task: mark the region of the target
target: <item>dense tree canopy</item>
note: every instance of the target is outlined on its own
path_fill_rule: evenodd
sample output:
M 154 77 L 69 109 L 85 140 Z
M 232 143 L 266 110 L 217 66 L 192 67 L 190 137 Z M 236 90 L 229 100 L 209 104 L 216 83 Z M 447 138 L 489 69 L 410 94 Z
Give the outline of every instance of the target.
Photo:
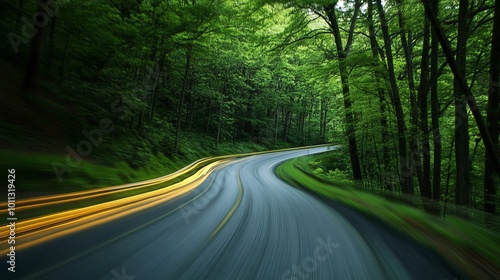
M 3 68 L 22 73 L 22 83 L 4 86 L 4 91 L 19 93 L 19 103 L 39 112 L 36 117 L 18 117 L 27 112 L 21 107 L 11 109 L 4 122 L 21 123 L 16 133 L 18 137 L 26 137 L 26 130 L 70 143 L 78 140 L 81 129 L 97 126 L 104 117 L 112 120 L 115 129 L 105 139 L 100 155 L 118 155 L 133 165 L 140 166 L 143 153 L 160 153 L 170 156 L 183 155 L 183 144 L 193 135 L 207 135 L 212 142 L 205 144 L 216 147 L 223 142 L 253 141 L 270 147 L 316 144 L 330 142 L 342 144 L 350 163 L 341 172 L 355 180 L 361 187 L 382 192 L 396 192 L 421 195 L 428 211 L 439 212 L 437 201 L 448 201 L 494 213 L 499 182 L 498 142 L 500 122 L 499 100 L 500 34 L 498 0 L 466 1 L 373 0 L 317 1 L 304 0 L 276 1 L 253 0 L 239 1 L 215 0 L 96 0 L 84 1 L 58 0 L 28 1 L 21 0 L 2 3 L 0 26 L 6 33 L 1 47 Z M 57 118 L 63 112 L 68 118 Z

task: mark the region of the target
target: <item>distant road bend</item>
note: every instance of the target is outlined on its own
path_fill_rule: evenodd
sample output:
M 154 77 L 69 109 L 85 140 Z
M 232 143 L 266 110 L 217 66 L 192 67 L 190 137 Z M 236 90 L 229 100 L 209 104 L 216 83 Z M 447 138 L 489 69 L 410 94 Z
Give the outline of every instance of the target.
M 274 168 L 285 160 L 304 155 L 325 152 L 327 146 L 307 149 L 256 155 L 219 164 L 200 186 L 184 195 L 146 209 L 27 248 L 16 253 L 16 274 L 6 279 L 103 279 L 107 280 L 180 279 L 411 279 L 461 279 L 455 271 L 434 253 L 387 227 L 343 206 L 326 202 L 306 192 L 297 189 L 280 180 L 274 173 Z

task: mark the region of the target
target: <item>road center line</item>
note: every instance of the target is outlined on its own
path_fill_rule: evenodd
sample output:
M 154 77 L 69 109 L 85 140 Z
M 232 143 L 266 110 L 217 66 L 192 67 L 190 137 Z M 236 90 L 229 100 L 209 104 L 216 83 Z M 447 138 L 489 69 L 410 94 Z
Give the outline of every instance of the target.
M 243 191 L 241 182 L 240 178 L 240 174 L 239 169 L 237 174 L 238 188 L 238 196 L 237 200 L 231 209 L 224 218 L 218 226 L 212 233 L 210 237 L 210 239 L 217 234 L 220 229 L 224 226 L 234 213 L 238 207 L 241 202 L 242 198 Z

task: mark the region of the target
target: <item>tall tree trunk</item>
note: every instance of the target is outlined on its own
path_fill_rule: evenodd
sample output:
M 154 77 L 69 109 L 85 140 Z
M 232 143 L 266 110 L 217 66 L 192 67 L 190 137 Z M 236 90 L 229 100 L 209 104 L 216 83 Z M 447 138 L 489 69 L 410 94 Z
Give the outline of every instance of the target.
M 34 98 L 27 93 L 28 92 L 33 89 L 33 88 L 41 59 L 42 53 L 43 43 L 46 27 L 46 26 L 50 20 L 49 16 L 44 11 L 42 6 L 48 4 L 49 0 L 40 0 L 37 10 L 38 10 L 37 16 L 34 18 L 33 27 L 35 30 L 35 34 L 32 40 L 26 72 L 24 78 L 23 85 L 23 89 L 25 92 L 25 97 L 30 98 Z
M 26 0 L 19 0 L 18 3 L 17 23 L 20 30 L 22 27 L 22 19 L 24 11 L 24 1 Z
M 376 79 L 377 89 L 379 100 L 380 124 L 381 128 L 382 150 L 382 154 L 384 169 L 385 176 L 380 177 L 384 181 L 383 183 L 388 191 L 393 191 L 392 181 L 387 177 L 390 173 L 390 160 L 389 141 L 390 141 L 387 127 L 387 123 L 385 94 L 384 90 L 382 86 L 381 87 L 379 81 L 381 78 L 378 72 L 374 73 L 374 78 Z M 373 19 L 373 0 L 368 0 L 368 26 L 371 50 L 374 61 L 375 67 L 378 67 L 381 60 L 384 60 L 383 53 L 384 52 L 380 52 L 376 39 L 374 24 Z M 381 56 L 379 60 L 379 55 Z
M 353 176 L 354 180 L 361 181 L 362 179 L 362 175 L 355 132 L 355 124 L 354 115 L 352 111 L 352 107 L 350 95 L 349 80 L 348 82 L 349 76 L 345 63 L 350 47 L 352 44 L 352 36 L 360 5 L 358 0 L 356 1 L 354 14 L 351 21 L 351 25 L 348 36 L 348 41 L 345 48 L 343 47 L 342 40 L 335 11 L 335 5 L 326 5 L 324 8 L 330 23 L 331 28 L 334 36 L 337 53 L 338 62 L 341 79 L 345 111 L 346 129 L 346 133 L 348 140 L 351 165 L 353 172 Z
M 285 143 L 286 142 L 288 131 L 288 127 L 289 119 L 290 115 L 289 110 L 287 106 L 283 106 L 282 110 L 283 118 L 283 130 L 282 139 Z
M 322 127 L 323 119 L 323 97 L 320 102 L 320 114 L 319 125 L 320 123 L 319 127 L 319 131 L 320 139 L 323 135 L 323 130 L 322 132 L 323 126 Z
M 218 144 L 219 146 L 221 132 L 222 124 L 222 102 L 220 102 L 219 105 L 218 123 L 217 128 L 216 145 L 216 149 L 218 149 Z
M 326 142 L 327 127 L 328 119 L 329 98 L 325 98 L 324 103 L 323 117 L 322 130 L 323 134 L 321 139 L 322 143 Z
M 181 93 L 181 97 L 178 110 L 177 117 L 176 137 L 175 138 L 175 154 L 178 154 L 179 146 L 179 140 L 181 125 L 182 115 L 182 111 L 184 104 L 185 97 L 189 74 L 191 59 L 191 54 L 192 46 L 188 46 L 186 52 L 186 60 L 184 76 L 182 86 Z
M 206 107 L 206 115 L 207 117 L 206 119 L 205 132 L 203 133 L 208 134 L 209 130 L 211 117 L 212 113 L 211 106 L 211 101 L 210 98 L 207 102 Z
M 442 148 L 440 131 L 439 120 L 439 111 L 438 88 L 437 80 L 438 78 L 438 58 L 439 46 L 436 31 L 432 32 L 431 55 L 430 86 L 431 84 L 431 119 L 434 147 L 433 169 L 432 184 L 432 197 L 434 201 L 439 201 L 439 199 L 441 188 L 441 168 Z M 432 0 L 432 3 L 436 12 L 438 11 L 438 0 Z
M 320 137 L 320 141 L 325 141 L 326 137 L 325 138 L 326 128 L 326 109 L 327 111 L 326 104 L 326 98 L 324 97 L 322 97 L 320 103 L 320 119 L 319 123 L 320 127 L 319 133 Z
M 50 70 L 52 64 L 53 56 L 54 41 L 55 29 L 56 17 L 55 15 L 52 19 L 50 27 L 50 36 L 49 51 L 47 64 L 47 68 Z
M 71 35 L 72 34 L 68 31 L 67 35 L 66 36 L 66 40 L 64 46 L 63 52 L 59 69 L 59 75 L 62 80 L 64 77 L 64 68 L 67 55 L 68 47 Z
M 449 189 L 449 183 L 451 176 L 451 169 L 452 157 L 454 149 L 455 138 L 452 138 L 452 141 L 450 147 L 448 159 L 447 176 L 446 180 L 444 197 L 443 214 L 442 213 L 443 219 L 446 215 L 447 208 Z
M 278 135 L 279 123 L 279 106 L 277 103 L 275 111 L 275 123 L 274 140 L 274 144 L 277 144 Z
M 469 147 L 468 116 L 466 110 L 466 105 L 462 88 L 461 89 L 459 79 L 455 77 L 454 80 L 455 118 L 455 148 L 456 170 L 456 186 L 455 190 L 456 200 L 456 205 L 470 205 L 470 193 L 471 183 L 470 168 Z M 458 33 L 456 59 L 456 64 L 462 77 L 465 77 L 466 71 L 466 49 L 468 30 L 468 11 L 469 5 L 468 0 L 461 0 L 459 5 L 458 24 Z
M 432 199 L 431 189 L 430 152 L 428 119 L 428 103 L 429 81 L 429 59 L 430 37 L 430 24 L 426 15 L 424 25 L 423 42 L 421 66 L 420 81 L 418 90 L 419 92 L 419 99 L 418 101 L 420 110 L 420 129 L 422 136 L 422 180 L 420 183 L 420 188 L 421 196 L 425 199 Z
M 488 94 L 487 113 L 487 128 L 492 138 L 493 144 L 499 152 L 500 118 L 500 0 L 495 0 L 495 11 L 492 35 L 492 40 L 490 62 L 490 82 Z M 484 211 L 491 213 L 495 213 L 496 205 L 495 197 L 497 192 L 496 188 L 499 184 L 498 177 L 496 179 L 494 173 L 493 162 L 498 159 L 493 154 L 486 151 L 485 158 L 484 189 Z
M 152 122 L 153 120 L 156 102 L 158 87 L 158 85 L 160 81 L 162 71 L 164 66 L 165 60 L 166 52 L 163 52 L 160 59 L 159 64 L 155 78 L 155 79 L 152 90 L 152 99 L 150 109 L 150 121 Z
M 314 113 L 314 100 L 312 96 L 311 97 L 311 105 L 309 109 L 309 113 L 307 117 L 307 132 L 306 139 L 307 143 L 311 144 L 311 137 L 312 125 L 311 120 L 312 116 Z
M 389 78 L 392 93 L 391 96 L 391 100 L 396 112 L 396 116 L 398 135 L 398 146 L 400 170 L 400 181 L 403 193 L 411 194 L 413 193 L 412 178 L 411 173 L 408 167 L 408 161 L 406 139 L 406 128 L 399 91 L 395 75 L 393 57 L 391 44 L 392 44 L 384 11 L 381 0 L 376 0 L 383 33 Z
M 413 74 L 412 50 L 411 41 L 411 32 L 408 32 L 408 39 L 406 36 L 406 25 L 402 10 L 402 0 L 396 0 L 398 7 L 398 13 L 400 32 L 400 38 L 405 57 L 407 79 L 410 92 L 410 112 L 411 118 L 410 141 L 409 168 L 411 173 L 415 171 L 419 185 L 422 183 L 423 179 L 420 155 L 418 144 L 418 109 L 417 105 L 415 84 Z

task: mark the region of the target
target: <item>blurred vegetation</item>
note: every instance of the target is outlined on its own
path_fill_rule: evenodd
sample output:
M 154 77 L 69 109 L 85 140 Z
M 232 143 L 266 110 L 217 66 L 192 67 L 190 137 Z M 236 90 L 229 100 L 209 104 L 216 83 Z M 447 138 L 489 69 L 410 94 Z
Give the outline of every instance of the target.
M 277 167 L 277 172 L 280 177 L 291 184 L 298 187 L 315 193 L 330 200 L 338 202 L 378 220 L 415 239 L 422 244 L 431 248 L 439 253 L 456 267 L 475 279 L 492 279 L 500 274 L 500 236 L 495 232 L 482 226 L 477 222 L 471 222 L 455 215 L 449 215 L 444 218 L 440 218 L 426 213 L 423 208 L 413 207 L 402 201 L 397 201 L 362 190 L 351 181 L 342 179 L 344 174 L 340 178 L 328 172 L 319 172 L 318 162 L 331 156 L 337 152 L 333 151 L 325 154 L 301 157 L 288 161 Z M 341 170 L 333 173 L 342 173 Z

